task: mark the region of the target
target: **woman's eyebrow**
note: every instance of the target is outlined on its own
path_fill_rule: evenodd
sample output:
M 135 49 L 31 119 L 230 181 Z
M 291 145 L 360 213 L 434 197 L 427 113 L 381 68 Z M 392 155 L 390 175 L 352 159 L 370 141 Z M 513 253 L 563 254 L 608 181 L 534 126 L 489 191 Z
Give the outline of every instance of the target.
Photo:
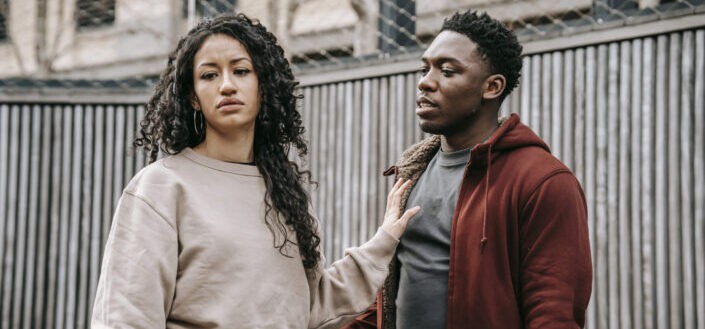
M 243 61 L 247 61 L 251 63 L 252 62 L 249 58 L 245 57 L 240 57 L 230 60 L 230 64 L 234 64 Z M 218 65 L 214 62 L 202 62 L 198 64 L 197 67 L 207 66 L 208 67 L 217 67 Z

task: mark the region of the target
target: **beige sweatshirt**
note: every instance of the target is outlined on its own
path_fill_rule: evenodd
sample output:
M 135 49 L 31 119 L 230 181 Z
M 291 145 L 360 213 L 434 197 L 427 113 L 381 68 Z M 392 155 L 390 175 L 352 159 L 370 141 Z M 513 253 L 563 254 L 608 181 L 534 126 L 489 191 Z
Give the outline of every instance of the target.
M 387 265 L 391 260 L 398 241 L 381 230 L 368 242 L 359 247 L 346 250 L 344 257 L 327 268 L 320 268 L 307 274 L 295 245 L 287 250 L 291 258 L 284 257 L 274 246 L 273 235 L 264 222 L 265 184 L 256 167 L 219 161 L 186 149 L 179 154 L 159 160 L 140 171 L 126 187 L 116 210 L 106 247 L 92 317 L 92 328 L 281 328 L 336 327 L 363 311 L 372 303 L 388 272 Z M 288 236 L 296 241 L 293 230 Z

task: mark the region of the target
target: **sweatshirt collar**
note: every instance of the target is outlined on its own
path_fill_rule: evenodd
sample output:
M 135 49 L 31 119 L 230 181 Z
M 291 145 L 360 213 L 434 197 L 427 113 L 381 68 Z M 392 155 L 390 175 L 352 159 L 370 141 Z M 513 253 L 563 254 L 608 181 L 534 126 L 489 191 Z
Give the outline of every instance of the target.
M 470 158 L 471 151 L 470 147 L 466 149 L 464 149 L 452 152 L 445 152 L 439 149 L 437 153 L 437 163 L 444 167 L 452 167 L 464 164 L 468 162 Z
M 203 155 L 195 151 L 192 148 L 188 147 L 179 152 L 187 158 L 203 166 L 220 171 L 239 175 L 261 177 L 261 175 L 257 166 L 223 161 L 211 158 Z

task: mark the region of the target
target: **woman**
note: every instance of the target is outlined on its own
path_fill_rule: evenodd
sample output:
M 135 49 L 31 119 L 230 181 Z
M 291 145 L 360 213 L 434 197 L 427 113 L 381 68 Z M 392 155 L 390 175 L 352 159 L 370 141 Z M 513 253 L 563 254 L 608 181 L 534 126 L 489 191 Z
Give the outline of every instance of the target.
M 179 42 L 148 105 L 136 146 L 149 150 L 152 163 L 137 174 L 125 189 L 117 208 L 106 247 L 91 325 L 98 328 L 293 328 L 337 326 L 370 306 L 387 273 L 387 267 L 407 222 L 419 209 L 409 210 L 399 219 L 399 199 L 410 183 L 397 182 L 390 192 L 384 221 L 376 235 L 361 247 L 349 249 L 343 259 L 324 270 L 317 223 L 309 208 L 310 199 L 302 183 L 309 176 L 286 158 L 291 144 L 297 148 L 302 158 L 307 152 L 300 115 L 296 109 L 295 83 L 286 59 L 274 36 L 261 25 L 242 15 L 224 15 L 201 23 Z M 158 150 L 170 155 L 155 163 Z

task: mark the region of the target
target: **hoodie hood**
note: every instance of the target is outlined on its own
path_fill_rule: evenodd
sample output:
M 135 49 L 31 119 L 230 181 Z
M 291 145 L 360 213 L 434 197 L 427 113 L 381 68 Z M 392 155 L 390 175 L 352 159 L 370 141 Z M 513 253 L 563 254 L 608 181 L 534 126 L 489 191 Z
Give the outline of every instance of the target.
M 497 153 L 503 151 L 508 151 L 524 147 L 540 147 L 550 153 L 548 145 L 543 141 L 529 128 L 520 122 L 520 117 L 514 113 L 507 117 L 500 119 L 500 125 L 494 133 L 483 143 L 477 145 L 471 150 L 471 154 L 473 165 L 484 166 L 488 164 L 491 159 L 487 157 L 488 153 Z M 424 171 L 427 165 L 440 148 L 441 138 L 439 135 L 434 135 L 414 145 L 404 151 L 398 163 L 385 172 L 385 175 L 396 174 L 398 178 L 410 179 L 419 178 L 416 173 Z
M 502 123 L 495 133 L 484 143 L 480 144 L 475 147 L 478 151 L 482 148 L 486 148 L 488 145 L 492 145 L 492 149 L 496 151 L 506 151 L 523 147 L 536 146 L 543 148 L 550 153 L 550 150 L 547 144 L 542 140 L 528 127 L 522 123 L 520 121 L 518 114 L 514 113 L 507 118 L 503 119 Z

